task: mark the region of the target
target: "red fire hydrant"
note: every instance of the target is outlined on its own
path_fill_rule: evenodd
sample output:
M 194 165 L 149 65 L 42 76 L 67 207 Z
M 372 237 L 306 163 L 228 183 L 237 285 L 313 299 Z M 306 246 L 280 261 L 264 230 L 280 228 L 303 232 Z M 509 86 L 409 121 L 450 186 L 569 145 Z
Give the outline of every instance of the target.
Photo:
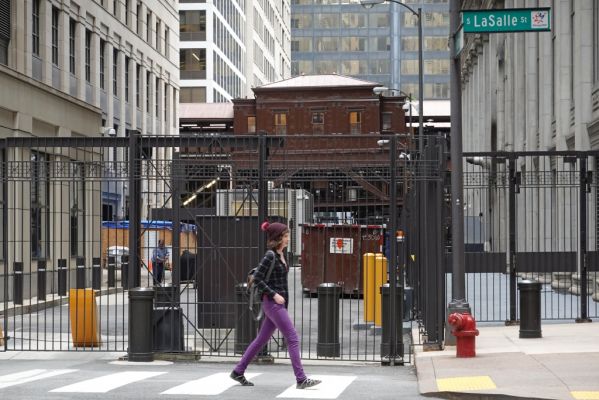
M 452 333 L 456 338 L 456 357 L 475 357 L 476 354 L 475 349 L 475 337 L 479 335 L 479 331 L 476 328 L 476 323 L 471 314 L 467 312 L 461 313 L 453 313 L 449 315 L 448 320 L 449 325 L 453 327 Z

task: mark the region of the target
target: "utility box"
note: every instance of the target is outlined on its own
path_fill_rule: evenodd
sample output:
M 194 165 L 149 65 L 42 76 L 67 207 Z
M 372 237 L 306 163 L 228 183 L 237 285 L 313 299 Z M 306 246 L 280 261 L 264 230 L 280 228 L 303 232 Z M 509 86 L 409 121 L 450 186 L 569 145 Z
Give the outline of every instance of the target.
M 362 294 L 363 265 L 362 256 L 366 253 L 378 253 L 382 250 L 384 229 L 382 225 L 307 224 L 301 224 L 302 239 L 302 246 L 301 257 L 302 261 L 301 280 L 304 291 L 315 294 L 319 285 L 327 282 L 336 283 L 342 287 L 342 294 Z

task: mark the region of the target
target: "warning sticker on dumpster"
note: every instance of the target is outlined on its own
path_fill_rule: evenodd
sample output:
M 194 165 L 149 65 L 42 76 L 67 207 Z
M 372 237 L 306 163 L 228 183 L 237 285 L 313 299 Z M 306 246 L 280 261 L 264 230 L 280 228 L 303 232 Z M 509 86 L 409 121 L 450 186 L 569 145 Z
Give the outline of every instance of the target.
M 353 254 L 353 238 L 330 238 L 330 253 L 335 254 Z

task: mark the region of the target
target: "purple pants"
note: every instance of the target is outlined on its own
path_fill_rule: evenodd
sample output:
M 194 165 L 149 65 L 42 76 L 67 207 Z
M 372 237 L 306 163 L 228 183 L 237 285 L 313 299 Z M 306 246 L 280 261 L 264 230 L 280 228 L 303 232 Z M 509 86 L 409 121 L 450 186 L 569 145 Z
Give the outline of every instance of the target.
M 262 301 L 262 306 L 265 316 L 258 335 L 248 347 L 234 370 L 237 374 L 243 374 L 250 363 L 261 349 L 265 346 L 276 329 L 279 329 L 287 341 L 289 354 L 297 383 L 306 379 L 301 362 L 299 341 L 297 333 L 291 321 L 287 310 L 284 305 L 280 305 L 265 295 Z

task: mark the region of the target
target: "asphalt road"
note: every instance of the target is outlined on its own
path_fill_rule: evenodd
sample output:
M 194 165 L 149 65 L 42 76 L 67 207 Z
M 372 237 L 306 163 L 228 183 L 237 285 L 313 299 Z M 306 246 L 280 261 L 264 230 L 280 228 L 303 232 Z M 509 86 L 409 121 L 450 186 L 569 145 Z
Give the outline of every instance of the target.
M 138 363 L 118 362 L 112 353 L 80 354 L 50 353 L 0 353 L 0 398 L 16 400 L 35 399 L 158 399 L 181 398 L 255 399 L 294 398 L 329 399 L 420 399 L 425 397 L 419 395 L 415 370 L 412 366 L 394 367 L 384 367 L 374 363 L 327 363 L 323 362 L 309 363 L 304 366 L 308 376 L 323 379 L 322 384 L 309 390 L 298 390 L 294 388 L 294 378 L 291 367 L 287 362 L 278 362 L 273 365 L 251 365 L 246 374 L 255 383 L 255 387 L 242 387 L 227 377 L 233 367 L 233 362 L 174 362 L 156 361 L 152 363 Z

